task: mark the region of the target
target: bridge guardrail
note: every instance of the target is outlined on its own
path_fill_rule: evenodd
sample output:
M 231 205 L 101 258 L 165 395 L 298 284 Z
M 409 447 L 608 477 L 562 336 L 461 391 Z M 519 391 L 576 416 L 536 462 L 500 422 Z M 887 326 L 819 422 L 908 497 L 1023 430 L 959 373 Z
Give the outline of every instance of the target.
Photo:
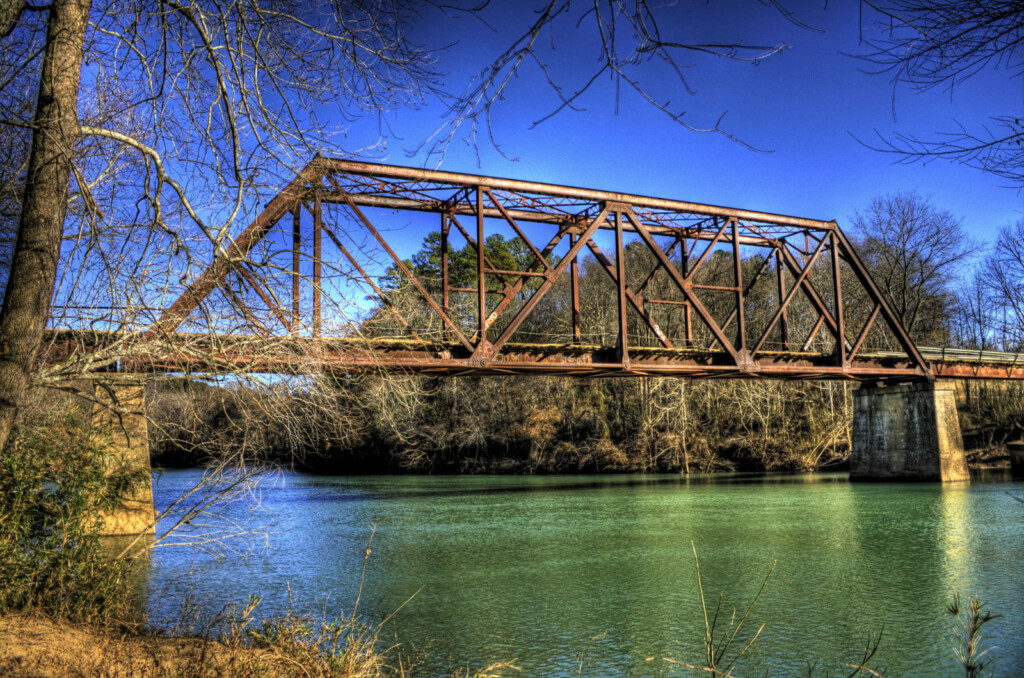
M 1020 364 L 1024 365 L 1024 353 L 1016 353 L 986 350 L 937 347 L 923 347 L 918 347 L 922 356 L 927 360 L 952 361 L 991 363 Z M 896 358 L 905 357 L 906 353 L 899 351 L 873 351 L 863 355 L 875 357 L 891 357 Z

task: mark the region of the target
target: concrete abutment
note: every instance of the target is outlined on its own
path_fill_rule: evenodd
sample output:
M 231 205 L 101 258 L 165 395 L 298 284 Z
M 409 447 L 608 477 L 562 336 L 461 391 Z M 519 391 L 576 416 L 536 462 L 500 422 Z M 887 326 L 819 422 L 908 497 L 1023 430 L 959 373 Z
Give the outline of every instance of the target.
M 850 463 L 850 479 L 854 481 L 882 480 L 905 481 L 914 480 L 947 482 L 970 481 L 957 412 L 955 385 L 951 382 L 916 382 L 891 385 L 862 384 L 854 393 L 854 409 Z
M 148 440 L 148 427 L 146 414 L 144 382 L 140 380 L 109 383 L 96 386 L 94 390 L 95 402 L 92 411 L 92 427 L 97 434 L 110 437 L 107 461 L 107 469 L 113 470 L 123 468 L 151 470 Z M 138 534 L 144 532 L 153 533 L 154 506 L 151 481 L 147 475 L 145 482 L 134 491 L 131 496 L 124 497 L 121 508 L 103 515 L 104 523 L 101 535 L 108 536 Z

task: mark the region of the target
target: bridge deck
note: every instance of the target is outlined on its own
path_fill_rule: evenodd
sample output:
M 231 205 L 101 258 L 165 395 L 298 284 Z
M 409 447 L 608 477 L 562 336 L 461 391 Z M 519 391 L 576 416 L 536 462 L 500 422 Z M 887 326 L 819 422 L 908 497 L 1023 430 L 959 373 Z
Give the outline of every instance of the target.
M 283 336 L 175 334 L 166 341 L 149 339 L 137 334 L 72 330 L 52 330 L 42 362 L 53 367 L 73 371 L 81 361 L 107 361 L 109 371 L 134 372 L 235 372 L 296 373 L 320 371 L 349 372 L 373 370 L 398 371 L 441 376 L 519 374 L 539 374 L 588 377 L 613 376 L 670 376 L 696 378 L 743 378 L 877 380 L 913 380 L 923 378 L 903 352 L 863 352 L 845 368 L 836 365 L 833 354 L 791 351 L 761 351 L 751 367 L 743 370 L 730 361 L 728 352 L 697 348 L 631 347 L 627 361 L 623 361 L 615 347 L 592 344 L 545 344 L 508 342 L 500 354 L 484 362 L 473 358 L 461 343 L 408 339 L 318 338 Z M 1024 379 L 1024 354 L 927 347 L 920 349 L 937 379 Z

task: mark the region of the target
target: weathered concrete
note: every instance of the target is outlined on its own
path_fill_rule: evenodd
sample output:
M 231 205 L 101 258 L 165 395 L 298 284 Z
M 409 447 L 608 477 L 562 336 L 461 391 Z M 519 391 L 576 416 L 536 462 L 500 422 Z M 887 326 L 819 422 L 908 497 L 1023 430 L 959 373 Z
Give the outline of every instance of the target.
M 109 436 L 110 442 L 107 466 L 111 471 L 123 467 L 151 469 L 150 460 L 144 386 L 140 381 L 96 386 L 94 393 L 96 400 L 92 413 L 92 426 L 98 435 Z M 147 478 L 146 482 L 130 496 L 124 498 L 122 508 L 104 515 L 103 535 L 122 535 L 153 531 L 154 508 L 151 481 Z
M 1011 474 L 1014 479 L 1024 479 L 1024 440 L 1008 443 L 1008 449 L 1010 458 Z
M 970 481 L 957 413 L 955 385 L 947 382 L 933 384 L 922 382 L 888 386 L 862 385 L 854 393 L 854 411 L 850 465 L 850 480 L 887 480 Z

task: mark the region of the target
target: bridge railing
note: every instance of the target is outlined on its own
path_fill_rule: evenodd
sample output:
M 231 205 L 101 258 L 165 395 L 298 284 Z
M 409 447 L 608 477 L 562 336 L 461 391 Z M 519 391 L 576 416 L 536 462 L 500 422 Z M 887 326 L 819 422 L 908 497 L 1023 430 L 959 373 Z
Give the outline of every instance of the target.
M 960 362 L 999 363 L 1013 365 L 1024 365 L 1024 353 L 1020 353 L 986 350 L 942 347 L 934 347 L 918 346 L 921 356 L 930 361 Z M 884 358 L 902 357 L 904 353 L 895 351 L 873 351 L 865 356 Z

